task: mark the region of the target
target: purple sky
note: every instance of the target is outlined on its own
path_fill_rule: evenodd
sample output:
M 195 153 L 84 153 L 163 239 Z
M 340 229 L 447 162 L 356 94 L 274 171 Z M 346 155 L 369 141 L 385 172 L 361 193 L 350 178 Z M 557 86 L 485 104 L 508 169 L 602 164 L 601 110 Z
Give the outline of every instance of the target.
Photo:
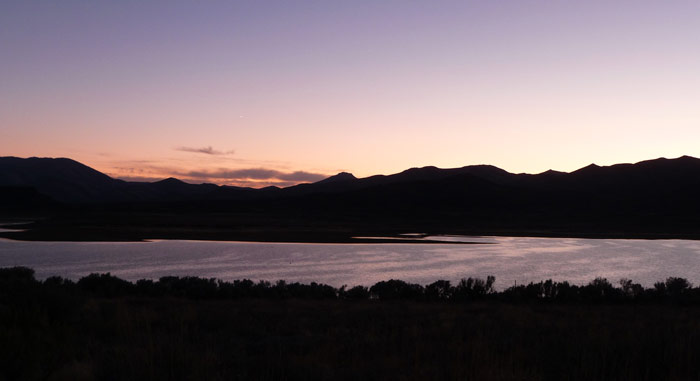
M 70 157 L 117 177 L 153 179 L 174 176 L 194 181 L 260 186 L 310 181 L 344 170 L 363 176 L 428 165 L 447 167 L 489 163 L 513 172 L 538 172 L 551 169 L 570 171 L 591 163 L 606 164 L 685 155 L 700 156 L 700 1 L 648 1 L 314 1 L 193 2 L 189 1 L 23 1 L 0 1 L 0 155 Z

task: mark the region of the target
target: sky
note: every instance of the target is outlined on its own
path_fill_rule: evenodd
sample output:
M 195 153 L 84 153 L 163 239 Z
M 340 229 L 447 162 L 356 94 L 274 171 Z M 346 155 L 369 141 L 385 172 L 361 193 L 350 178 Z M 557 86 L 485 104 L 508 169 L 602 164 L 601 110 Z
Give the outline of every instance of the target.
M 0 2 L 0 156 L 69 157 L 117 178 L 152 181 L 172 176 L 194 183 L 206 182 L 257 187 L 315 181 L 344 170 L 362 177 L 429 165 L 446 168 L 488 163 L 515 173 L 538 173 L 549 169 L 571 171 L 592 163 L 603 165 L 685 155 L 700 157 L 700 1 L 505 1 L 264 1 L 62 1 L 4 0 Z

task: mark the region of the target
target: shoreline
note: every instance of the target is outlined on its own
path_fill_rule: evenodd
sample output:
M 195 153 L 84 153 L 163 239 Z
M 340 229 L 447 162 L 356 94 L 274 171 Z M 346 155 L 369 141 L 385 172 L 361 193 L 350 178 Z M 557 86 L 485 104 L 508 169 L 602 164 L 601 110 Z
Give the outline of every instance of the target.
M 425 237 L 455 236 L 464 237 L 465 241 L 454 241 L 404 237 L 404 233 L 386 234 L 375 236 L 364 234 L 360 236 L 339 234 L 321 231 L 313 232 L 306 231 L 302 232 L 271 232 L 259 231 L 248 233 L 224 231 L 200 231 L 193 229 L 174 229 L 170 232 L 159 229 L 158 233 L 151 234 L 119 230 L 102 230 L 92 229 L 86 232 L 78 232 L 74 230 L 52 229 L 7 229 L 5 225 L 0 225 L 0 238 L 21 242 L 145 242 L 161 240 L 177 240 L 200 241 L 276 243 L 325 244 L 436 244 L 459 245 L 481 245 L 490 243 L 469 241 L 468 238 L 485 237 L 517 237 L 528 238 L 624 240 L 700 240 L 700 233 L 625 233 L 573 232 L 511 231 L 480 231 L 476 233 L 461 233 L 451 232 L 430 234 Z

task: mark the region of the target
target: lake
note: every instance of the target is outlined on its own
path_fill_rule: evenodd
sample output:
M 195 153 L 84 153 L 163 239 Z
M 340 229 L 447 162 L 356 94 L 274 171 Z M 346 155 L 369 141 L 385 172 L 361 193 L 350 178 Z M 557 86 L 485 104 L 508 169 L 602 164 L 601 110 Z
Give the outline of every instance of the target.
M 647 287 L 670 276 L 685 277 L 696 285 L 700 280 L 700 241 L 684 240 L 640 240 L 504 237 L 472 237 L 438 236 L 426 238 L 447 241 L 469 241 L 483 244 L 316 244 L 189 241 L 168 240 L 147 242 L 26 242 L 0 239 L 0 267 L 25 266 L 33 268 L 40 279 L 55 275 L 75 280 L 94 272 L 108 272 L 128 280 L 155 279 L 166 275 L 212 277 L 227 280 L 248 278 L 254 280 L 318 282 L 336 286 L 371 285 L 381 280 L 396 279 L 425 284 L 441 279 L 456 281 L 464 277 L 483 277 L 495 275 L 497 289 L 503 289 L 513 284 L 550 279 L 584 284 L 598 276 L 607 278 L 614 283 L 624 276 Z

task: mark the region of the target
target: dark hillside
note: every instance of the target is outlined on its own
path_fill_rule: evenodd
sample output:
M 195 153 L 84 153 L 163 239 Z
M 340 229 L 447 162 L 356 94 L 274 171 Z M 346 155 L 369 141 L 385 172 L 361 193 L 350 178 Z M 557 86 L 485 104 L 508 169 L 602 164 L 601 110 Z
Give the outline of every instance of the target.
M 493 166 L 482 165 L 451 169 L 431 167 L 413 168 L 394 175 L 380 175 L 359 179 L 348 173 L 343 173 L 315 183 L 283 188 L 270 187 L 261 189 L 241 188 L 208 184 L 189 184 L 173 178 L 151 183 L 131 183 L 113 179 L 72 160 L 0 158 L 0 186 L 27 190 L 26 200 L 12 204 L 14 211 L 28 209 L 47 201 L 26 201 L 38 197 L 64 202 L 68 211 L 33 226 L 34 231 L 21 234 L 2 233 L 16 238 L 40 236 L 59 227 L 65 233 L 52 236 L 77 236 L 82 232 L 103 230 L 100 237 L 114 233 L 126 237 L 155 238 L 183 238 L 258 239 L 267 235 L 267 240 L 301 236 L 323 241 L 344 235 L 398 234 L 409 231 L 430 233 L 659 238 L 700 238 L 700 160 L 686 156 L 676 159 L 661 159 L 603 167 L 591 165 L 571 173 L 549 171 L 534 175 L 509 173 Z

